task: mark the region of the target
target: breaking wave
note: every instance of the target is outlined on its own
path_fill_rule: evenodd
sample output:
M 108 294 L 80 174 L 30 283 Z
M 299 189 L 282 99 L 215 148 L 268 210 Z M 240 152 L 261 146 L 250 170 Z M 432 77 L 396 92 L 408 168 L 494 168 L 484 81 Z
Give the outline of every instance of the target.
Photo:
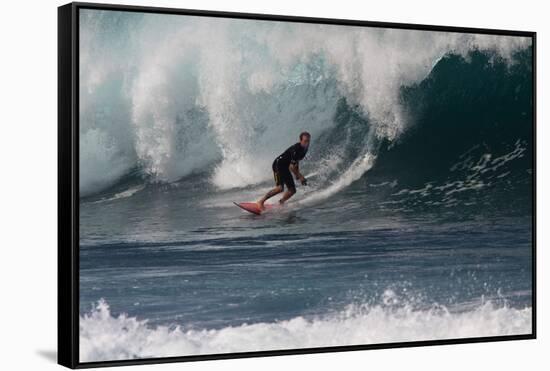
M 142 320 L 122 314 L 116 316 L 112 314 L 107 303 L 102 299 L 91 312 L 80 317 L 80 361 L 110 360 L 226 353 L 366 344 L 477 337 L 525 334 L 531 333 L 532 308 L 515 309 L 504 305 L 498 306 L 491 302 L 485 302 L 467 310 L 455 312 L 436 304 L 424 309 L 416 309 L 408 304 L 397 306 L 384 304 L 376 305 L 350 305 L 343 310 L 328 316 L 311 318 L 299 317 L 277 322 L 244 324 L 216 329 L 195 329 L 178 326 L 150 326 L 147 320 Z M 395 300 L 394 294 L 390 291 L 385 293 L 385 301 Z
M 309 130 L 313 135 L 309 169 L 319 174 L 315 189 L 321 192 L 310 201 L 328 196 L 359 179 L 379 162 L 380 150 L 403 142 L 412 128 L 420 125 L 417 119 L 427 100 L 433 75 L 441 81 L 449 71 L 438 71 L 436 67 L 453 65 L 465 74 L 460 80 L 475 81 L 485 77 L 505 88 L 510 76 L 523 76 L 514 66 L 522 63 L 516 55 L 530 48 L 529 38 L 276 22 L 81 10 L 80 89 L 80 193 L 84 197 L 106 190 L 137 169 L 144 182 L 174 182 L 194 173 L 206 173 L 210 183 L 221 190 L 258 184 L 271 178 L 270 164 L 274 157 L 295 141 L 300 130 Z M 478 96 L 493 91 L 490 85 L 472 86 Z M 456 102 L 448 99 L 449 113 Z

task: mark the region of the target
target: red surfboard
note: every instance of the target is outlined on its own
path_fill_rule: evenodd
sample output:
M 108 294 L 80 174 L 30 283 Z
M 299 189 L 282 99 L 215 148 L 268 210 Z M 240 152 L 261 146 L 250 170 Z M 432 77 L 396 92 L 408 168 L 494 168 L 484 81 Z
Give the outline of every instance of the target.
M 258 203 L 252 202 L 248 202 L 238 203 L 234 202 L 235 205 L 248 212 L 252 213 L 256 215 L 260 215 L 265 211 L 271 209 L 275 207 L 275 205 L 271 204 L 264 204 L 265 209 L 261 210 L 257 204 Z

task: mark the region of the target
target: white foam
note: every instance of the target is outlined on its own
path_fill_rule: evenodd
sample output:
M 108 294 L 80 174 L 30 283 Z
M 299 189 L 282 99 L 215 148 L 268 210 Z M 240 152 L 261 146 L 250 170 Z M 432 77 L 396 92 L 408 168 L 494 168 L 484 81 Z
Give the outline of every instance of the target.
M 370 169 L 374 165 L 375 156 L 367 152 L 365 155 L 356 159 L 343 174 L 340 175 L 336 180 L 331 182 L 327 187 L 320 189 L 316 189 L 313 191 L 309 191 L 303 199 L 298 203 L 303 204 L 308 204 L 317 202 L 325 199 L 340 191 L 362 177 L 362 175 Z
M 121 199 L 128 198 L 139 192 L 145 188 L 145 185 L 139 185 L 137 186 L 131 187 L 128 189 L 124 191 L 119 192 L 113 195 L 112 197 L 104 198 L 94 202 L 95 203 L 100 203 L 117 200 Z
M 406 306 L 392 307 L 393 302 L 375 306 L 361 305 L 350 305 L 342 311 L 325 317 L 312 318 L 296 317 L 289 320 L 266 323 L 245 324 L 219 329 L 190 330 L 182 327 L 150 326 L 146 321 L 125 315 L 113 316 L 106 302 L 102 300 L 92 312 L 80 317 L 80 358 L 81 362 L 206 354 L 348 345 L 475 337 L 524 334 L 531 333 L 532 308 L 517 309 L 504 306 L 498 308 L 490 302 L 485 302 L 467 311 L 452 313 L 443 306 L 435 305 L 430 308 L 421 310 Z

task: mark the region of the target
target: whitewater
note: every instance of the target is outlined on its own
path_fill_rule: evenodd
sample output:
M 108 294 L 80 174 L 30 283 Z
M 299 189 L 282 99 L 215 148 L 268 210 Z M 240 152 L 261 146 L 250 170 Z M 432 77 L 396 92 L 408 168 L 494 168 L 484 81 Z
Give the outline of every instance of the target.
M 363 306 L 350 306 L 341 312 L 327 318 L 308 319 L 301 317 L 270 323 L 242 324 L 238 326 L 207 330 L 185 329 L 179 326 L 148 326 L 147 321 L 121 314 L 115 317 L 111 315 L 108 304 L 101 300 L 94 310 L 80 318 L 80 360 L 84 362 L 100 359 L 117 360 L 188 355 L 198 355 L 337 346 L 388 343 L 442 339 L 471 338 L 504 335 L 530 334 L 532 312 L 530 308 L 516 309 L 504 306 L 496 308 L 491 302 L 481 303 L 473 310 L 460 313 L 451 313 L 443 305 L 419 311 L 408 305 L 393 308 L 389 305 L 369 307 Z M 389 290 L 383 296 L 394 297 L 395 293 Z

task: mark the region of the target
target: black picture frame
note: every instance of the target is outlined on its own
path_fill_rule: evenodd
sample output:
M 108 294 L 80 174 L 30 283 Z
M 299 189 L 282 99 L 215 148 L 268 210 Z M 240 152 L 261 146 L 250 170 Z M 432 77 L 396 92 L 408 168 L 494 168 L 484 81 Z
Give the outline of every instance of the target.
M 536 244 L 536 32 L 477 28 L 471 28 L 337 19 L 213 11 L 88 3 L 75 2 L 58 7 L 58 363 L 69 368 L 83 368 L 209 360 L 221 359 L 348 351 L 455 344 L 536 339 Z M 79 362 L 79 175 L 79 99 L 78 95 L 79 81 L 79 13 L 80 9 L 89 9 L 215 17 L 354 26 L 482 34 L 527 37 L 532 39 L 533 103 L 533 113 L 532 134 L 534 140 L 531 153 L 534 169 L 532 176 L 533 205 L 532 226 L 532 330 L 530 334 L 403 342 L 361 345 L 246 352 L 239 353 L 185 356 L 93 362 Z

